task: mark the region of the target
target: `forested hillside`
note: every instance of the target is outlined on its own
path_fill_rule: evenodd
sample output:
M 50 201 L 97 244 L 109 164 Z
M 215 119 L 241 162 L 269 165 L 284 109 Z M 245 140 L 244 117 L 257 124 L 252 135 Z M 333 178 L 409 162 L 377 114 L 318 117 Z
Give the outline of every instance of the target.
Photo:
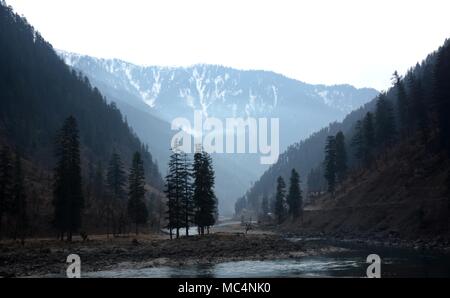
M 1 79 L 0 83 L 1 97 L 1 124 L 2 134 L 25 154 L 35 159 L 45 166 L 50 166 L 55 133 L 65 118 L 71 115 L 75 116 L 79 122 L 82 142 L 86 160 L 101 161 L 106 162 L 114 149 L 120 153 L 127 161 L 131 160 L 132 153 L 137 150 L 146 151 L 144 147 L 123 120 L 120 111 L 113 105 L 107 105 L 103 97 L 96 88 L 91 87 L 87 78 L 70 70 L 65 64 L 55 53 L 53 49 L 30 24 L 2 4 L 1 8 L 0 49 Z M 153 163 L 151 154 L 147 151 L 144 156 L 149 177 L 149 183 L 159 187 L 161 186 L 158 170 Z
M 99 215 L 95 213 L 101 208 L 105 209 L 93 194 L 101 185 L 106 184 L 106 170 L 112 170 L 115 161 L 118 169 L 126 175 L 132 164 L 132 157 L 139 152 L 145 172 L 146 187 L 151 191 L 147 194 L 158 195 L 163 187 L 163 182 L 156 163 L 146 145 L 141 142 L 131 129 L 114 103 L 108 104 L 98 89 L 92 87 L 86 77 L 72 70 L 58 57 L 50 44 L 23 18 L 16 14 L 2 2 L 0 6 L 0 144 L 2 148 L 2 166 L 8 169 L 13 155 L 20 156 L 24 164 L 23 168 L 25 193 L 31 200 L 26 208 L 35 218 L 29 218 L 39 231 L 48 230 L 52 211 L 52 188 L 55 182 L 53 170 L 56 166 L 62 150 L 58 145 L 64 137 L 64 126 L 68 119 L 74 119 L 73 130 L 74 138 L 79 138 L 80 166 L 82 177 L 82 186 L 85 198 L 85 216 L 91 224 L 100 225 Z M 10 207 L 2 203 L 2 214 Z M 13 167 L 16 172 L 18 167 Z
M 395 72 L 392 78 L 393 86 L 362 108 L 349 114 L 342 123 L 334 123 L 304 141 L 294 145 L 281 155 L 278 163 L 271 167 L 237 204 L 237 213 L 245 208 L 257 212 L 261 211 L 262 197 L 270 196 L 274 205 L 277 180 L 279 176 L 287 180 L 293 168 L 300 172 L 303 187 L 306 191 L 304 196 L 315 197 L 328 191 L 332 197 L 345 197 L 345 192 L 349 187 L 356 188 L 365 176 L 364 171 L 371 172 L 372 179 L 385 174 L 381 172 L 379 164 L 389 164 L 394 168 L 403 166 L 394 163 L 402 156 L 403 163 L 409 163 L 415 171 L 433 161 L 439 160 L 443 167 L 442 171 L 435 170 L 430 183 L 437 189 L 443 189 L 438 176 L 446 171 L 449 131 L 448 125 L 449 105 L 449 60 L 450 43 L 448 39 L 439 50 L 431 54 L 423 61 L 411 68 L 403 78 Z M 337 152 L 336 142 L 340 131 L 344 150 L 343 159 Z M 362 192 L 360 204 L 364 203 L 363 197 L 369 197 L 370 193 Z M 346 164 L 341 174 L 338 165 L 342 161 Z M 444 196 L 446 192 L 434 193 L 434 196 Z M 411 183 L 400 179 L 396 183 Z M 415 154 L 411 148 L 417 149 Z M 383 187 L 377 184 L 377 188 Z

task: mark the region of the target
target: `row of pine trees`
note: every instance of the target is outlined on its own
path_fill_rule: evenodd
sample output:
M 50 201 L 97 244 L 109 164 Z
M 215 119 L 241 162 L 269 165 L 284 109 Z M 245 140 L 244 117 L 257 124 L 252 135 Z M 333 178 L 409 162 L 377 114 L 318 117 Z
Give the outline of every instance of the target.
M 420 94 L 420 85 L 411 77 L 409 82 L 410 86 L 411 94 L 406 94 L 402 79 L 396 71 L 393 76 L 394 85 L 397 90 L 397 102 L 398 106 L 396 110 L 392 102 L 388 100 L 385 92 L 380 93 L 377 99 L 374 113 L 372 112 L 367 112 L 364 117 L 356 122 L 351 140 L 349 145 L 353 153 L 357 168 L 370 168 L 377 157 L 381 154 L 385 154 L 388 149 L 398 141 L 408 136 L 411 136 L 416 126 L 425 136 L 427 133 L 427 117 Z M 328 136 L 325 147 L 324 174 L 327 184 L 327 191 L 334 195 L 337 186 L 341 186 L 347 176 L 348 167 L 347 148 L 344 133 L 340 131 L 334 136 Z M 398 111 L 398 123 L 395 111 Z M 405 107 L 409 101 L 408 108 Z
M 217 206 L 218 202 L 214 190 L 215 176 L 211 157 L 207 152 L 200 150 L 194 154 L 192 162 L 186 153 L 175 148 L 172 153 L 170 158 L 166 180 L 167 213 L 167 227 L 170 232 L 170 238 L 173 239 L 173 231 L 175 230 L 176 239 L 180 237 L 180 229 L 185 229 L 185 235 L 189 237 L 189 227 L 196 226 L 200 235 L 204 235 L 206 230 L 209 234 L 209 228 L 216 223 L 217 215 Z
M 289 190 L 286 195 L 286 184 L 283 178 L 280 175 L 277 180 L 277 186 L 275 195 L 275 199 L 273 211 L 277 221 L 280 224 L 289 218 L 295 220 L 298 218 L 303 218 L 303 201 L 302 192 L 300 186 L 300 177 L 298 173 L 294 168 L 291 172 Z M 263 205 L 267 204 L 264 199 L 263 201 Z
M 143 161 L 139 152 L 134 153 L 131 166 L 127 177 L 120 155 L 114 151 L 105 174 L 102 168 L 99 164 L 92 180 L 93 187 L 89 196 L 93 197 L 99 211 L 106 220 L 106 228 L 108 237 L 112 227 L 112 234 L 118 234 L 122 233 L 133 223 L 135 233 L 138 234 L 138 226 L 147 223 L 149 215 L 145 198 L 145 175 Z M 53 200 L 54 214 L 51 225 L 58 231 L 58 239 L 71 241 L 74 233 L 79 232 L 86 234 L 82 229 L 83 212 L 86 206 L 85 199 L 86 195 L 83 188 L 81 158 L 78 126 L 75 118 L 71 115 L 65 121 L 56 138 L 55 155 L 57 161 L 53 177 Z M 3 146 L 0 155 L 0 224 L 4 222 L 3 218 L 4 214 L 8 217 L 8 222 L 14 226 L 12 235 L 14 239 L 19 238 L 23 241 L 29 233 L 30 226 L 27 211 L 27 194 L 24 183 L 25 179 L 22 167 L 22 159 L 19 153 L 12 154 L 8 146 Z M 2 230 L 0 226 L 0 235 L 2 235 Z
M 107 220 L 107 232 L 109 236 L 110 223 L 115 222 L 117 228 L 113 233 L 120 233 L 131 222 L 134 226 L 134 230 L 137 235 L 139 225 L 145 224 L 148 219 L 148 212 L 145 200 L 145 178 L 144 165 L 139 151 L 134 153 L 128 177 L 128 191 L 126 187 L 126 176 L 123 164 L 119 155 L 114 151 L 109 164 L 105 180 L 101 166 L 98 167 L 95 181 L 96 191 L 95 195 L 105 211 Z M 57 137 L 56 154 L 58 160 L 54 175 L 54 193 L 53 197 L 54 215 L 53 225 L 58 230 L 61 241 L 66 236 L 70 242 L 74 233 L 80 230 L 82 223 L 82 211 L 85 206 L 82 183 L 79 135 L 76 119 L 70 115 L 65 121 Z
M 267 197 L 262 194 L 283 188 L 279 176 L 286 177 L 292 166 L 307 172 L 307 199 L 311 200 L 328 191 L 333 198 L 340 189 L 345 190 L 346 182 L 352 172 L 358 170 L 377 169 L 380 159 L 389 159 L 393 148 L 402 143 L 410 143 L 416 146 L 422 146 L 429 155 L 444 153 L 450 160 L 450 40 L 446 40 L 443 46 L 437 51 L 431 54 L 421 63 L 410 69 L 403 78 L 395 71 L 392 78 L 392 86 L 387 92 L 381 92 L 374 102 L 366 105 L 348 116 L 342 124 L 334 123 L 314 134 L 308 139 L 290 147 L 280 157 L 278 163 L 265 172 L 260 180 L 256 182 L 246 195 L 238 199 L 235 205 L 236 215 L 265 209 L 260 206 L 266 204 Z M 269 202 L 269 210 L 275 211 L 275 201 L 274 197 Z M 450 171 L 448 189 L 450 190 Z
M 390 149 L 397 144 L 413 139 L 423 146 L 428 153 L 438 153 L 443 150 L 450 159 L 450 60 L 450 41 L 447 40 L 444 46 L 439 49 L 434 57 L 434 61 L 419 65 L 409 71 L 404 78 L 395 71 L 392 78 L 393 87 L 389 92 L 381 92 L 376 101 L 376 105 L 373 112 L 367 112 L 362 119 L 356 121 L 351 136 L 350 142 L 346 144 L 344 134 L 340 131 L 334 136 L 328 136 L 325 147 L 325 159 L 323 165 L 323 175 L 326 180 L 328 192 L 334 195 L 337 186 L 341 186 L 347 176 L 349 166 L 347 162 L 347 148 L 351 150 L 355 161 L 352 168 L 371 169 L 377 166 L 377 160 L 381 158 L 387 158 Z
M 276 181 L 276 191 L 270 199 L 268 195 L 263 195 L 258 206 L 251 206 L 251 202 L 244 196 L 238 199 L 235 205 L 235 210 L 236 214 L 241 214 L 243 223 L 247 220 L 245 217 L 250 215 L 245 213 L 250 210 L 251 214 L 253 209 L 257 214 L 258 221 L 263 222 L 270 222 L 274 220 L 276 223 L 280 224 L 289 219 L 292 220 L 303 219 L 303 196 L 301 186 L 300 176 L 296 169 L 292 169 L 290 174 L 289 185 L 289 190 L 283 177 L 279 176 Z
M 24 242 L 27 233 L 28 219 L 26 211 L 27 196 L 26 195 L 24 181 L 24 173 L 23 173 L 21 156 L 18 152 L 12 153 L 10 149 L 5 145 L 0 152 L 0 240 L 2 236 L 2 225 L 4 217 L 6 215 L 8 224 L 12 229 L 12 239 L 21 239 L 22 243 Z

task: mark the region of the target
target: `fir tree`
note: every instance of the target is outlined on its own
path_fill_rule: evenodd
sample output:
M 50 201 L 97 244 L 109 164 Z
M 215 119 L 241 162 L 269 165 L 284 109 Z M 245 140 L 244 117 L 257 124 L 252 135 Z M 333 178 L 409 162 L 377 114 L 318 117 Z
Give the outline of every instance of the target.
M 327 186 L 327 183 L 324 177 L 323 170 L 323 165 L 320 165 L 316 168 L 312 168 L 309 173 L 307 177 L 307 191 L 308 193 L 313 195 L 321 192 L 326 190 Z
M 354 127 L 354 131 L 352 139 L 351 145 L 353 149 L 355 158 L 359 161 L 360 165 L 361 164 L 364 158 L 364 139 L 363 128 L 363 124 L 362 120 L 358 120 L 355 125 Z
M 327 181 L 328 185 L 328 191 L 333 195 L 334 195 L 336 184 L 336 140 L 334 136 L 329 136 L 327 139 L 325 149 L 325 158 L 324 165 L 325 171 L 324 176 Z
M 20 155 L 16 152 L 14 174 L 13 197 L 13 203 L 10 214 L 14 217 L 15 226 L 14 237 L 19 236 L 21 240 L 22 246 L 24 243 L 28 226 L 27 208 L 26 199 L 26 193 L 24 183 L 24 177 L 22 168 L 22 164 Z
M 131 167 L 129 176 L 128 209 L 128 214 L 131 220 L 135 225 L 135 230 L 136 236 L 138 233 L 138 225 L 147 223 L 148 216 L 148 212 L 147 207 L 144 200 L 145 198 L 145 177 L 143 161 L 142 161 L 140 152 L 135 152 L 133 156 L 132 166 Z
M 195 206 L 195 222 L 199 228 L 200 234 L 204 234 L 206 228 L 209 232 L 209 227 L 215 224 L 217 212 L 217 199 L 214 192 L 215 176 L 210 155 L 204 151 L 195 152 L 194 158 L 193 171 L 194 182 L 193 187 L 193 198 Z
M 391 102 L 388 101 L 385 93 L 381 93 L 378 97 L 376 105 L 375 118 L 375 128 L 376 142 L 378 147 L 384 150 L 385 149 L 393 144 L 395 140 L 396 133 L 395 118 L 393 108 Z
M 176 148 L 171 155 L 170 158 L 168 170 L 169 172 L 166 177 L 166 189 L 165 191 L 167 199 L 167 205 L 168 209 L 167 214 L 168 228 L 170 232 L 170 236 L 172 240 L 172 230 L 175 229 L 176 231 L 176 238 L 180 237 L 179 231 L 181 227 L 184 220 L 183 211 L 183 197 L 185 193 L 184 183 L 186 178 L 183 175 L 183 162 L 181 158 L 181 153 Z
M 342 183 L 346 177 L 348 168 L 347 165 L 347 154 L 346 150 L 345 137 L 341 130 L 336 134 L 335 138 L 336 154 L 336 176 L 338 183 Z
M 60 234 L 61 239 L 64 239 L 64 235 L 67 231 L 67 240 L 71 242 L 73 233 L 77 231 L 81 225 L 81 213 L 84 206 L 84 200 L 82 192 L 82 185 L 78 128 L 76 120 L 72 115 L 66 119 L 57 139 L 57 148 L 56 153 L 58 161 L 55 171 L 54 195 L 53 204 L 55 209 L 54 224 Z
M 108 198 L 105 198 L 106 202 L 108 227 L 111 222 L 114 222 L 114 227 L 113 233 L 121 233 L 127 222 L 126 209 L 127 211 L 126 200 L 126 176 L 123 164 L 120 156 L 115 150 L 110 159 L 106 176 L 106 182 L 108 193 Z
M 409 76 L 407 81 L 409 88 L 410 92 L 411 104 L 411 111 L 413 123 L 411 123 L 411 129 L 415 130 L 419 130 L 423 135 L 423 142 L 427 138 L 428 130 L 428 115 L 427 108 L 424 101 L 424 91 L 422 85 L 422 81 L 412 74 L 411 76 Z
M 126 200 L 126 189 L 125 191 L 126 183 L 126 179 L 124 167 L 119 154 L 113 151 L 109 164 L 107 171 L 106 182 L 110 192 L 116 199 L 121 200 Z
M 181 171 L 182 185 L 182 207 L 183 225 L 185 228 L 186 236 L 189 236 L 189 232 L 190 224 L 193 222 L 194 212 L 193 189 L 192 184 L 192 167 L 190 162 L 186 153 L 182 153 L 181 158 L 182 156 L 182 167 Z
M 300 179 L 299 175 L 295 169 L 292 169 L 291 174 L 289 191 L 286 200 L 289 208 L 288 211 L 290 216 L 294 219 L 299 218 L 297 217 L 302 217 L 303 209 L 303 204 L 302 195 L 300 187 Z
M 275 215 L 279 224 L 280 224 L 284 221 L 286 214 L 285 198 L 286 194 L 286 186 L 284 180 L 280 175 L 277 180 L 277 186 L 275 198 L 275 207 L 274 212 L 275 210 Z
M 363 121 L 363 143 L 364 161 L 366 166 L 369 166 L 373 159 L 374 151 L 376 146 L 375 137 L 375 130 L 374 125 L 373 114 L 369 111 L 364 118 Z
M 441 144 L 450 158 L 450 83 L 450 41 L 446 40 L 446 45 L 439 49 L 433 73 L 434 78 L 433 95 L 434 98 L 433 103 L 434 109 L 438 117 L 438 125 Z
M 409 110 L 410 108 L 404 84 L 400 75 L 395 71 L 392 78 L 395 89 L 396 87 L 397 103 L 397 112 L 399 116 L 399 129 L 402 136 L 406 136 L 408 131 L 409 120 L 410 114 Z
M 7 214 L 9 211 L 11 203 L 10 201 L 12 196 L 13 178 L 13 168 L 10 149 L 4 145 L 0 153 L 0 240 L 2 235 L 2 231 L 3 215 Z

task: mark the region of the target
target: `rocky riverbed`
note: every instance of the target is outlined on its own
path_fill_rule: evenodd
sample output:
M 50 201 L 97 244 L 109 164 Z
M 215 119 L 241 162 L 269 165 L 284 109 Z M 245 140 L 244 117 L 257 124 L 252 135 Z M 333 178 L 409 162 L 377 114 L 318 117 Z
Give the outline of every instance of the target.
M 23 247 L 20 243 L 9 242 L 0 244 L 0 276 L 7 277 L 48 276 L 64 276 L 67 266 L 66 259 L 69 254 L 77 254 L 81 257 L 82 271 L 91 271 L 111 270 L 117 268 L 139 268 L 159 266 L 179 266 L 193 264 L 213 264 L 228 261 L 278 259 L 294 258 L 321 254 L 329 252 L 343 250 L 339 247 L 318 245 L 303 241 L 290 241 L 279 235 L 271 233 L 257 233 L 251 234 L 219 232 L 211 235 L 184 237 L 180 239 L 170 240 L 160 235 L 149 236 L 145 235 L 139 237 L 104 239 L 100 237 L 84 242 L 80 240 L 70 243 L 47 239 L 27 241 Z

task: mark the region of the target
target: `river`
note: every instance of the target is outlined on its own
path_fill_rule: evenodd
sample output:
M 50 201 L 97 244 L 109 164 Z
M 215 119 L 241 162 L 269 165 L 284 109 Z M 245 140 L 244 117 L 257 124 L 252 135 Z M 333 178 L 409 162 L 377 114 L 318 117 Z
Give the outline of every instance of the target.
M 170 277 L 181 278 L 197 277 L 206 278 L 212 277 L 217 278 L 239 278 L 290 277 L 365 277 L 367 266 L 366 259 L 369 254 L 378 254 L 381 259 L 381 277 L 450 277 L 450 255 L 405 249 L 376 247 L 342 242 L 332 244 L 348 250 L 318 256 L 270 260 L 226 262 L 208 265 L 194 265 L 174 267 L 165 266 L 140 269 L 123 269 L 111 271 L 102 271 L 85 273 L 82 277 L 89 277 L 158 278 Z M 310 241 L 327 242 L 321 239 L 310 239 Z M 300 241 L 293 237 L 292 241 Z

